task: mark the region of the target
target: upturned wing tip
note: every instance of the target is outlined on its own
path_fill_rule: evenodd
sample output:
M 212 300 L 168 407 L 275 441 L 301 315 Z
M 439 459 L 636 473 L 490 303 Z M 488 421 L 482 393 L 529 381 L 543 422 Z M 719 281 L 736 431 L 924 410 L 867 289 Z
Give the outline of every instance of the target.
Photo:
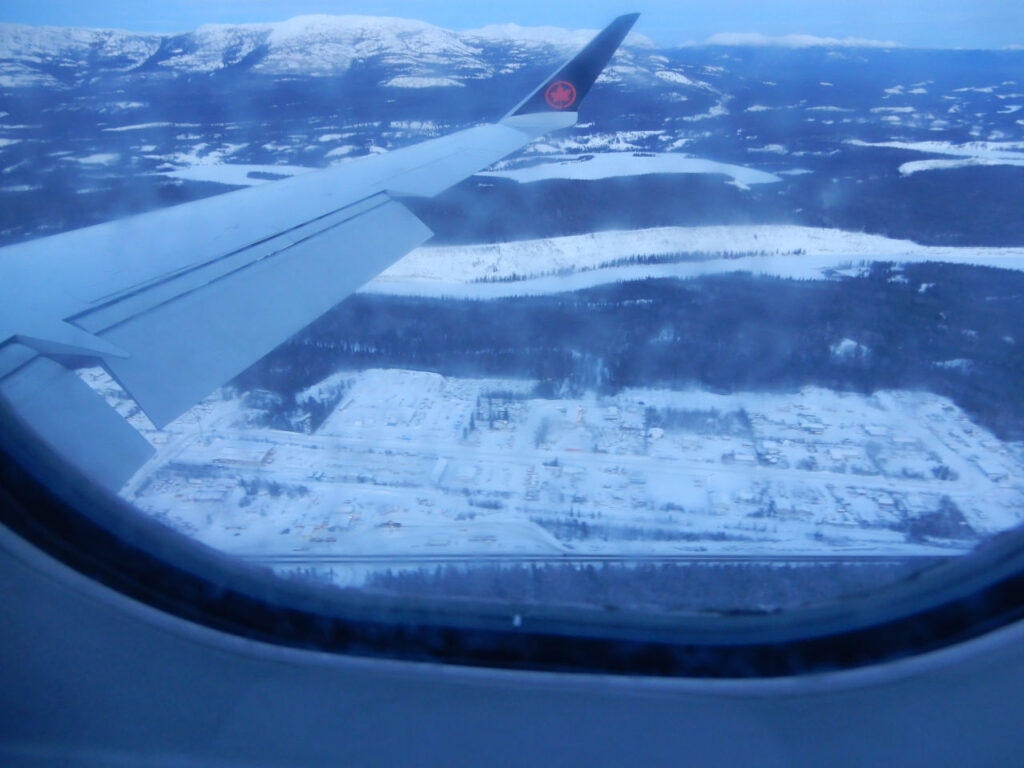
M 547 112 L 575 112 L 583 99 L 621 44 L 639 17 L 639 12 L 619 16 L 600 32 L 572 59 L 551 76 L 510 112 L 508 116 Z

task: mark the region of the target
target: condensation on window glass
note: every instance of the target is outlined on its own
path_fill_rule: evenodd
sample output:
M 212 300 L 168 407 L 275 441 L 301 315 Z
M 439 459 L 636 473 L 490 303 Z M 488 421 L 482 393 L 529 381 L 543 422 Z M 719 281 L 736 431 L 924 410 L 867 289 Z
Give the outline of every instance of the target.
M 160 430 L 84 342 L 70 349 L 32 348 L 75 373 L 156 451 L 117 491 L 138 510 L 210 546 L 289 576 L 387 595 L 465 598 L 683 614 L 776 611 L 867 593 L 971 552 L 981 540 L 1017 526 L 1024 515 L 1024 402 L 1020 398 L 1024 337 L 1024 52 L 907 48 L 868 41 L 736 37 L 677 47 L 640 21 L 581 106 L 577 125 L 553 132 L 438 195 L 392 195 L 432 230 L 435 236 Z M 409 20 L 311 17 L 274 24 L 204 28 L 179 35 L 0 27 L 0 239 L 4 245 L 341 165 L 500 118 L 593 34 L 505 25 L 457 32 Z

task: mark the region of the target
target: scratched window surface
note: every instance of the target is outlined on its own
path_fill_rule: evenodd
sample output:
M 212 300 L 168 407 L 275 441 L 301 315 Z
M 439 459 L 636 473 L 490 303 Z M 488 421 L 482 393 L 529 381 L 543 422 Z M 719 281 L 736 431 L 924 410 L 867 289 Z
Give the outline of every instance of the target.
M 1024 518 L 1024 217 L 1024 52 L 909 47 L 888 43 L 731 38 L 684 46 L 652 37 L 641 21 L 587 95 L 574 126 L 555 131 L 437 195 L 394 195 L 434 236 L 174 420 L 158 429 L 102 358 L 56 356 L 153 446 L 152 456 L 116 491 L 142 513 L 215 548 L 294 577 L 385 594 L 451 596 L 678 612 L 773 611 L 863 594 L 965 553 Z M 203 28 L 178 35 L 0 26 L 0 242 L 6 245 L 339 166 L 501 118 L 595 33 L 508 25 L 458 31 L 395 18 L 308 17 L 272 24 Z M 554 111 L 577 103 L 576 85 L 558 80 L 542 93 Z

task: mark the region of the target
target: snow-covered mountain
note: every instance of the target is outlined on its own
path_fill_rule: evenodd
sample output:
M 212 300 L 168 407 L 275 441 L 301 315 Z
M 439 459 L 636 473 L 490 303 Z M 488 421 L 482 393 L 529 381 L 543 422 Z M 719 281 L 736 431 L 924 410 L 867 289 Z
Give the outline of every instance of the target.
M 237 68 L 267 75 L 339 75 L 355 65 L 373 61 L 419 77 L 441 71 L 462 78 L 488 77 L 494 73 L 486 49 L 510 44 L 541 59 L 571 51 L 586 42 L 595 31 L 497 25 L 464 32 L 451 31 L 421 21 L 388 17 L 305 15 L 277 23 L 226 25 L 205 25 L 185 34 L 159 36 L 120 31 L 0 24 L 0 87 L 73 86 L 94 77 L 129 72 L 209 73 Z M 628 49 L 654 48 L 648 39 L 633 33 L 625 42 Z
M 34 27 L 11 24 L 0 24 L 0 87 L 17 88 L 37 86 L 56 87 L 82 80 L 98 72 L 125 72 L 136 68 L 156 54 L 162 42 L 160 37 L 112 30 L 53 27 Z

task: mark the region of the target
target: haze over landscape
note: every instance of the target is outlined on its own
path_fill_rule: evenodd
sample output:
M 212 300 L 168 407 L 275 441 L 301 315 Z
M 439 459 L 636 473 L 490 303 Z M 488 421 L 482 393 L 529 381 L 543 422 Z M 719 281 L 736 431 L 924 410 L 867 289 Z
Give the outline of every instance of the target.
M 667 581 L 659 605 L 692 610 L 664 569 L 685 562 L 808 561 L 791 586 L 719 608 L 770 610 L 903 576 L 911 563 L 963 554 L 1024 517 L 1021 298 L 1024 293 L 1024 51 L 924 50 L 858 41 L 721 37 L 708 44 L 667 47 L 634 33 L 589 95 L 575 127 L 552 134 L 434 199 L 404 199 L 436 237 L 164 430 L 156 430 L 102 368 L 79 371 L 154 443 L 158 454 L 120 492 L 141 510 L 210 545 L 290 573 L 391 592 L 481 592 L 465 575 L 474 561 L 517 599 L 537 599 L 537 564 L 563 571 L 561 600 L 601 602 L 570 576 L 601 566 L 612 585 L 639 573 L 607 575 L 623 558 Z M 362 17 L 299 17 L 280 23 L 214 26 L 171 35 L 0 25 L 0 243 L 9 243 L 348 162 L 499 117 L 587 38 L 565 30 L 498 25 L 456 32 L 419 21 Z M 859 558 L 861 581 L 807 588 L 815 573 Z

